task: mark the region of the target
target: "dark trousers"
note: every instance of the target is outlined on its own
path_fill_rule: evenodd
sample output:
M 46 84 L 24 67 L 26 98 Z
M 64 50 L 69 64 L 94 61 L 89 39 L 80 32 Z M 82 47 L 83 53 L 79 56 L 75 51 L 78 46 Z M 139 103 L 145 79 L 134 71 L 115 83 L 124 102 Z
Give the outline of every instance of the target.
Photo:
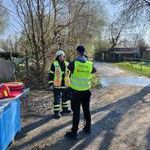
M 91 92 L 89 90 L 85 91 L 77 91 L 73 90 L 72 93 L 71 108 L 73 112 L 73 119 L 72 132 L 77 132 L 80 118 L 80 105 L 82 105 L 82 109 L 83 109 L 84 116 L 86 123 L 85 127 L 88 129 L 89 128 L 90 130 L 91 125 L 91 121 L 90 106 L 90 102 Z
M 54 113 L 59 113 L 60 112 L 60 108 L 62 104 L 62 109 L 64 110 L 68 109 L 68 106 L 67 101 L 69 100 L 68 97 L 68 89 L 66 88 L 67 89 L 54 88 L 53 92 L 54 96 L 54 103 L 53 101 L 54 109 Z

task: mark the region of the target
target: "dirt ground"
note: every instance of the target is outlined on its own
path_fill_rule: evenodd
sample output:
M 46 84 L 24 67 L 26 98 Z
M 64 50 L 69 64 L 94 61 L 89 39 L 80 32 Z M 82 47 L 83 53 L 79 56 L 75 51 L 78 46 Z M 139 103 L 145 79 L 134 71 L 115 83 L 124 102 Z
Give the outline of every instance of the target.
M 70 130 L 72 121 L 72 114 L 67 115 L 62 117 L 58 120 L 53 119 L 52 114 L 52 106 L 53 96 L 51 92 L 45 91 L 34 91 L 28 101 L 28 111 L 23 103 L 22 105 L 22 129 L 21 133 L 17 136 L 15 141 L 10 145 L 9 150 L 70 150 L 79 150 L 83 149 L 92 150 L 149 150 L 150 148 L 150 87 L 143 87 L 125 86 L 119 85 L 117 86 L 113 86 L 106 88 L 98 88 L 92 90 L 91 104 L 92 124 L 92 133 L 89 135 L 84 134 L 82 130 L 84 123 L 83 118 L 81 113 L 80 128 L 77 140 L 69 140 L 64 137 L 65 132 Z
M 9 150 L 78 150 L 82 149 L 101 150 L 150 150 L 150 87 L 139 87 L 124 85 L 117 85 L 104 88 L 97 88 L 92 90 L 91 104 L 92 126 L 92 133 L 89 135 L 84 134 L 82 130 L 84 124 L 83 115 L 81 112 L 80 129 L 78 135 L 78 139 L 73 141 L 68 139 L 64 138 L 65 133 L 70 130 L 72 121 L 72 114 L 67 115 L 62 117 L 58 120 L 53 119 L 52 114 L 52 108 L 53 96 L 51 92 L 45 91 L 33 91 L 28 101 L 28 107 L 26 107 L 25 103 L 22 103 L 22 128 L 21 133 L 17 135 L 16 140 L 10 145 Z M 95 63 L 97 69 L 98 67 L 98 74 L 110 76 L 116 76 L 125 75 L 130 76 L 130 74 L 118 68 L 108 64 L 103 64 Z

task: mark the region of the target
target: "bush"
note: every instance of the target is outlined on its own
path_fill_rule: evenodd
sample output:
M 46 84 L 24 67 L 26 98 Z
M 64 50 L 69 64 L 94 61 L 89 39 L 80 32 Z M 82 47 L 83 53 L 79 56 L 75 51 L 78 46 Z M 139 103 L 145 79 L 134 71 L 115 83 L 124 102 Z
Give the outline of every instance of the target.
M 93 88 L 101 86 L 100 79 L 100 77 L 96 74 L 91 75 L 93 76 L 92 80 L 92 84 L 91 82 L 92 85 L 92 89 Z

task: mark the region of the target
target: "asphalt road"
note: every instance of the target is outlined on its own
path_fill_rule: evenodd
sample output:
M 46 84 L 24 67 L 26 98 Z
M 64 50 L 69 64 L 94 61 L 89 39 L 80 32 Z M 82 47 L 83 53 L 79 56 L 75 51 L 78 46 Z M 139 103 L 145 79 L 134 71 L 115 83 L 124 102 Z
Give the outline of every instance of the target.
M 150 86 L 150 78 L 142 76 L 139 76 L 133 73 L 125 71 L 117 67 L 112 65 L 113 64 L 105 63 L 100 63 L 96 62 L 94 65 L 97 69 L 100 75 L 101 84 L 104 86 L 117 85 L 115 84 L 123 85 L 140 86 L 144 87 L 146 86 Z

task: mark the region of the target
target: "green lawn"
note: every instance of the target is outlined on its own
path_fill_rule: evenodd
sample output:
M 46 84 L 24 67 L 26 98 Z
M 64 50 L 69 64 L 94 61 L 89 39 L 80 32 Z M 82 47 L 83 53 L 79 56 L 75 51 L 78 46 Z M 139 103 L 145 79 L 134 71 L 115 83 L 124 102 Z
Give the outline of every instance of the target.
M 142 75 L 150 77 L 150 63 L 146 63 L 144 62 L 143 61 L 142 66 L 140 62 L 131 62 L 133 63 L 129 62 L 119 62 L 121 63 L 116 63 L 117 66 L 123 68 L 121 69 L 125 69 L 139 74 Z

